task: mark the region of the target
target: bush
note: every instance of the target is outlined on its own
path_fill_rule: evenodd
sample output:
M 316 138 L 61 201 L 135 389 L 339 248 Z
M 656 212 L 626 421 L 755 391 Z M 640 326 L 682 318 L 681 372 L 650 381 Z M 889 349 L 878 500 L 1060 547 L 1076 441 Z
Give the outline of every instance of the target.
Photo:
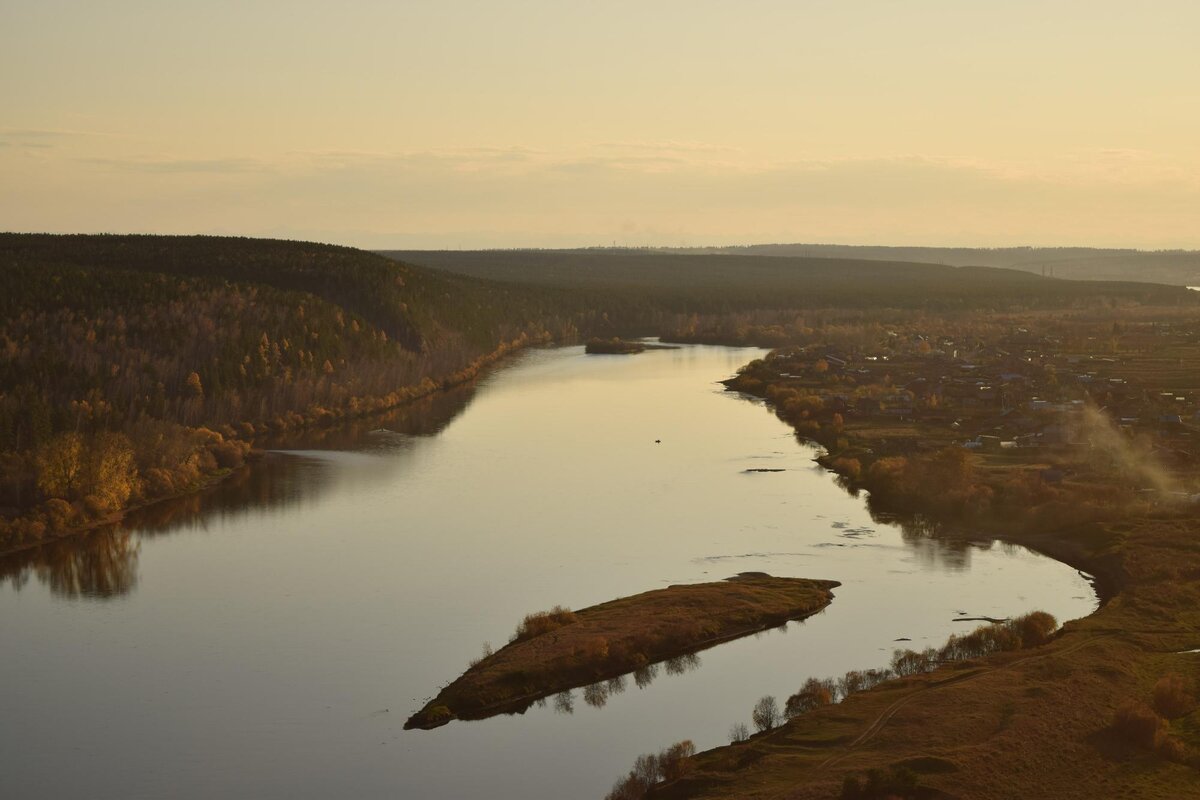
M 1160 737 L 1165 736 L 1166 722 L 1156 713 L 1142 702 L 1130 700 L 1121 705 L 1115 712 L 1112 727 L 1119 736 L 1128 742 L 1147 748 L 1154 748 Z
M 913 771 L 903 767 L 893 767 L 886 772 L 878 769 L 868 770 L 865 782 L 852 774 L 845 777 L 839 800 L 883 800 L 893 798 L 904 800 L 917 797 L 919 790 L 919 778 Z
M 831 469 L 851 481 L 856 481 L 860 478 L 862 471 L 861 463 L 858 459 L 849 457 L 837 457 L 830 464 Z
M 1172 719 L 1183 716 L 1190 712 L 1195 704 L 1195 699 L 1189 691 L 1183 677 L 1175 673 L 1170 673 L 1157 680 L 1153 690 L 1153 708 L 1160 714 L 1168 719 Z
M 556 606 L 549 611 L 532 613 L 526 616 L 518 626 L 511 640 L 515 642 L 532 638 L 578 621 L 577 616 L 567 608 L 560 606 Z
M 736 723 L 730 727 L 729 736 L 730 742 L 734 744 L 744 742 L 748 739 L 750 735 L 749 730 L 745 723 Z
M 431 722 L 439 722 L 451 719 L 453 715 L 449 708 L 443 705 L 438 705 L 429 709 L 426 715 L 427 719 Z
M 1021 637 L 1022 647 L 1028 648 L 1039 646 L 1048 642 L 1059 626 L 1054 616 L 1042 611 L 1035 611 L 1013 620 L 1010 624 L 1014 631 Z

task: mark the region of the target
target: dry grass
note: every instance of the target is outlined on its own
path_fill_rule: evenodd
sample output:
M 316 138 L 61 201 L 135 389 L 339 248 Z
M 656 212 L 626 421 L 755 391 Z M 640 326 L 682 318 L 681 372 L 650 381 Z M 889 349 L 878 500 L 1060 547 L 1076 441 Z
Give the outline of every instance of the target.
M 526 617 L 511 643 L 475 664 L 407 722 L 406 727 L 433 727 L 454 718 L 480 718 L 523 709 L 538 699 L 569 689 L 612 678 L 654 663 L 814 614 L 830 603 L 836 582 L 774 577 L 756 574 L 719 582 L 674 586 L 623 598 L 575 612 L 560 608 Z M 433 711 L 445 707 L 451 715 Z

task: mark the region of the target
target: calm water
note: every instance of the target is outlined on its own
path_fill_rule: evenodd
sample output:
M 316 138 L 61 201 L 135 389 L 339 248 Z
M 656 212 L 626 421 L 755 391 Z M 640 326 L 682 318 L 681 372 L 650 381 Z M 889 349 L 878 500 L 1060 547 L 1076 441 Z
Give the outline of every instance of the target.
M 1094 593 L 1073 569 L 1014 547 L 948 545 L 872 521 L 861 500 L 846 495 L 769 412 L 714 383 L 759 354 L 755 350 L 692 347 L 632 356 L 584 356 L 579 348 L 530 352 L 470 389 L 383 421 L 292 446 L 206 495 L 151 509 L 123 530 L 97 533 L 24 558 L 0 561 L 0 793 L 14 797 L 498 798 L 599 799 L 639 754 L 690 737 L 702 748 L 721 743 L 763 693 L 785 697 L 806 678 L 884 665 L 900 636 L 924 647 L 972 625 L 951 621 L 961 614 L 1005 616 L 1040 607 L 1068 620 L 1094 610 Z M 487 641 L 501 646 L 522 614 L 561 603 L 575 608 L 672 583 L 718 579 L 746 570 L 842 580 L 832 607 L 810 620 L 703 652 L 697 664 L 674 664 L 645 687 L 632 680 L 549 702 L 526 713 L 423 731 L 402 731 L 405 718 L 465 667 Z

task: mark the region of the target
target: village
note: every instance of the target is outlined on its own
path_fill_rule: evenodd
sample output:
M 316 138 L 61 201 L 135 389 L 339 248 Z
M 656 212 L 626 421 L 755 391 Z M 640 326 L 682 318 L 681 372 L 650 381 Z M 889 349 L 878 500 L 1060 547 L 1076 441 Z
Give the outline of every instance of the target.
M 1012 325 L 992 336 L 931 334 L 911 325 L 909 331 L 888 330 L 875 345 L 820 342 L 781 348 L 747 366 L 729 385 L 735 389 L 765 397 L 783 419 L 833 452 L 851 450 L 874 457 L 935 451 L 954 445 L 979 454 L 982 465 L 999 468 L 1037 465 L 1040 481 L 1054 485 L 1072 477 L 1117 471 L 1137 489 L 1192 497 L 1183 487 L 1152 478 L 1152 473 L 1183 471 L 1195 464 L 1200 416 L 1200 325 L 1191 321 L 1107 323 L 1056 320 L 1052 332 L 1039 331 L 1033 322 Z M 1143 463 L 1127 470 L 1134 455 Z

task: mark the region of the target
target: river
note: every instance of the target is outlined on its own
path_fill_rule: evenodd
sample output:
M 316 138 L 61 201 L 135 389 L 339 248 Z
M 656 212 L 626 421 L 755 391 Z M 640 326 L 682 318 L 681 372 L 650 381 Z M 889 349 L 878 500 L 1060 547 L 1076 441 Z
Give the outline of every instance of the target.
M 211 491 L 135 513 L 122 526 L 0 561 L 0 793 L 10 797 L 181 798 L 350 798 L 599 800 L 640 754 L 689 737 L 702 749 L 722 743 L 764 693 L 785 698 L 807 678 L 887 665 L 893 647 L 925 647 L 972 627 L 955 616 L 1005 616 L 1041 608 L 1066 621 L 1095 609 L 1095 592 L 1074 569 L 1015 546 L 950 543 L 875 521 L 762 404 L 725 391 L 717 384 L 761 350 L 691 346 L 630 356 L 585 356 L 581 347 L 527 351 L 471 386 L 372 423 L 295 441 Z M 653 682 L 627 680 L 561 697 L 517 715 L 404 732 L 403 721 L 490 644 L 500 647 L 525 613 L 561 604 L 576 608 L 673 583 L 715 580 L 748 570 L 842 581 L 832 605 L 815 618 L 705 651 L 694 661 L 661 666 Z

